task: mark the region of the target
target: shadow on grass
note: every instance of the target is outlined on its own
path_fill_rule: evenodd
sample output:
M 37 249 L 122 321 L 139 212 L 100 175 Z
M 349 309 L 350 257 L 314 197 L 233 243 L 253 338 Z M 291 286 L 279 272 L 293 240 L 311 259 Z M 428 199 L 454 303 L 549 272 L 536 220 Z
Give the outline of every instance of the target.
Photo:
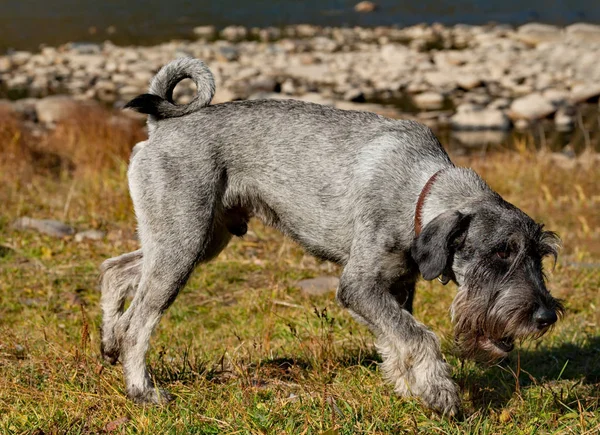
M 456 378 L 463 391 L 467 392 L 474 409 L 486 413 L 503 409 L 515 395 L 528 396 L 525 400 L 564 411 L 576 409 L 581 406 L 589 410 L 599 409 L 600 394 L 600 336 L 590 337 L 584 346 L 566 343 L 553 347 L 545 347 L 533 350 L 523 350 L 514 354 L 508 359 L 492 367 L 478 366 L 468 363 L 458 368 Z M 357 348 L 345 349 L 337 355 L 318 360 L 302 355 L 273 358 L 263 358 L 258 361 L 239 365 L 234 369 L 223 358 L 217 363 L 201 359 L 191 358 L 186 354 L 177 361 L 168 361 L 159 354 L 158 361 L 151 362 L 154 374 L 160 383 L 180 382 L 188 385 L 201 380 L 218 384 L 230 382 L 234 379 L 247 385 L 258 386 L 269 384 L 274 381 L 301 383 L 317 374 L 326 378 L 335 377 L 338 370 L 359 366 L 375 371 L 381 359 L 374 348 Z M 557 382 L 565 380 L 576 381 L 567 384 Z M 540 401 L 536 402 L 535 395 L 540 395 Z M 530 393 L 529 388 L 538 388 Z
M 503 408 L 516 393 L 521 394 L 528 387 L 541 387 L 543 396 L 547 394 L 553 398 L 557 407 L 562 408 L 574 406 L 577 410 L 578 402 L 583 399 L 577 395 L 576 387 L 581 386 L 588 391 L 586 395 L 590 399 L 582 405 L 597 409 L 600 395 L 600 336 L 593 336 L 584 347 L 566 343 L 553 347 L 546 347 L 534 350 L 525 350 L 511 355 L 510 359 L 487 369 L 464 373 L 459 376 L 458 382 L 464 390 L 468 391 L 474 407 L 484 410 L 497 410 Z M 569 386 L 556 383 L 563 380 L 577 381 Z

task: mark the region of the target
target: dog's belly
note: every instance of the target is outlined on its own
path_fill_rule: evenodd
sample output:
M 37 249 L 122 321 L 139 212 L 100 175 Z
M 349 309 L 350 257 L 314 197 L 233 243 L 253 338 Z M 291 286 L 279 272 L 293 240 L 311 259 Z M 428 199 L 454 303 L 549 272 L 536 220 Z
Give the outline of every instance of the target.
M 352 237 L 352 215 L 345 205 L 346 201 L 331 198 L 325 199 L 315 195 L 308 187 L 303 191 L 299 191 L 290 186 L 281 185 L 275 190 L 272 185 L 264 189 L 255 179 L 252 183 L 241 183 L 232 180 L 223 198 L 226 215 L 225 222 L 234 222 L 232 235 L 243 226 L 238 224 L 254 216 L 267 225 L 274 227 L 301 245 L 307 252 L 321 259 L 344 264 L 349 256 Z

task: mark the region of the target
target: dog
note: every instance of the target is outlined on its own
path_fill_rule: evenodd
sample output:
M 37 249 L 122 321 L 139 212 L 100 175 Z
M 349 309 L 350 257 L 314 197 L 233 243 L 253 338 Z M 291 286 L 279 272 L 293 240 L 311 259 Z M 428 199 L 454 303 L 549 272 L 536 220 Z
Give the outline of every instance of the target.
M 562 312 L 562 304 L 547 291 L 541 260 L 546 256 L 557 256 L 560 239 L 491 189 L 473 170 L 456 167 L 430 129 L 414 121 L 389 119 L 369 112 L 348 111 L 292 100 L 258 100 L 209 105 L 215 92 L 214 76 L 202 61 L 183 57 L 164 66 L 152 80 L 149 92 L 134 99 L 125 106 L 148 115 L 149 139 L 137 145 L 128 170 L 129 187 L 137 219 L 141 249 L 106 261 L 101 265 L 102 353 L 109 362 L 122 361 L 128 397 L 138 402 L 165 403 L 170 395 L 153 384 L 145 363 L 151 333 L 196 266 L 217 257 L 233 236 L 244 236 L 249 219 L 254 216 L 283 232 L 314 256 L 340 264 L 343 268 L 336 296 L 339 303 L 374 333 L 384 376 L 401 396 L 417 396 L 428 407 L 450 416 L 461 411 L 460 394 L 435 334 L 411 315 L 418 274 L 427 280 L 455 281 L 459 288 L 451 308 L 457 346 L 465 357 L 490 360 L 504 357 L 512 350 L 515 339 L 538 338 L 550 329 Z M 197 86 L 197 96 L 187 105 L 173 103 L 173 89 L 184 78 L 191 78 Z M 134 298 L 124 312 L 126 297 Z

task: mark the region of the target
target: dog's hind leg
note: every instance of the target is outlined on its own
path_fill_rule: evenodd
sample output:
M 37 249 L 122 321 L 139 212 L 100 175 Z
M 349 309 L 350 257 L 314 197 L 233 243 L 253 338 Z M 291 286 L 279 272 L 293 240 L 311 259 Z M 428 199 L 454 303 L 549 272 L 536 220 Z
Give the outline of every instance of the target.
M 172 303 L 198 263 L 207 261 L 215 256 L 225 247 L 231 236 L 218 217 L 219 190 L 215 179 L 205 181 L 202 186 L 188 186 L 183 197 L 180 185 L 170 185 L 152 186 L 150 181 L 146 186 L 135 185 L 131 190 L 138 218 L 140 239 L 142 243 L 143 257 L 140 282 L 131 304 L 115 325 L 115 335 L 120 348 L 120 357 L 123 367 L 128 396 L 137 402 L 164 403 L 169 399 L 168 393 L 156 388 L 147 370 L 145 359 L 151 334 L 165 311 Z M 160 189 L 160 196 L 153 193 Z
M 109 259 L 103 262 L 100 269 L 101 271 L 100 279 L 102 316 L 102 333 L 101 352 L 104 358 L 115 365 L 119 356 L 118 344 L 114 332 L 114 326 L 122 314 L 126 298 L 133 296 L 139 284 L 141 274 L 143 254 L 141 250 L 137 250 L 120 256 Z

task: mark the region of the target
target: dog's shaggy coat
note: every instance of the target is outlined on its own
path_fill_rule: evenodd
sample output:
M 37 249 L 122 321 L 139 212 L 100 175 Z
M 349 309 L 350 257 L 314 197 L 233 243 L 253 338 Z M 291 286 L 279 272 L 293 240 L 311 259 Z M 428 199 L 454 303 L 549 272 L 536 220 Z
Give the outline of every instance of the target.
M 454 414 L 460 410 L 459 391 L 442 356 L 437 336 L 411 315 L 415 283 L 420 272 L 426 280 L 442 276 L 457 283 L 460 289 L 452 307 L 457 343 L 467 356 L 495 358 L 508 354 L 516 338 L 541 336 L 555 321 L 562 307 L 545 288 L 541 257 L 556 254 L 557 238 L 491 190 L 473 170 L 455 167 L 430 129 L 413 121 L 390 120 L 372 113 L 349 111 L 295 101 L 244 101 L 209 106 L 215 90 L 213 76 L 202 61 L 186 58 L 169 63 L 154 78 L 149 93 L 132 100 L 127 106 L 149 115 L 149 139 L 135 147 L 128 174 L 130 190 L 136 212 L 141 249 L 109 260 L 102 265 L 103 353 L 111 362 L 122 360 L 128 395 L 138 401 L 160 403 L 168 399 L 168 394 L 153 385 L 144 361 L 152 331 L 198 264 L 214 258 L 228 243 L 232 235 L 242 236 L 252 215 L 277 228 L 316 256 L 344 266 L 336 298 L 358 319 L 374 332 L 383 361 L 381 369 L 399 394 L 419 396 L 425 404 L 443 413 Z M 171 95 L 177 83 L 188 76 L 197 84 L 198 94 L 190 104 L 176 106 Z M 418 220 L 423 232 L 415 235 L 415 209 L 421 195 Z M 133 296 L 130 307 L 123 313 L 126 296 Z

